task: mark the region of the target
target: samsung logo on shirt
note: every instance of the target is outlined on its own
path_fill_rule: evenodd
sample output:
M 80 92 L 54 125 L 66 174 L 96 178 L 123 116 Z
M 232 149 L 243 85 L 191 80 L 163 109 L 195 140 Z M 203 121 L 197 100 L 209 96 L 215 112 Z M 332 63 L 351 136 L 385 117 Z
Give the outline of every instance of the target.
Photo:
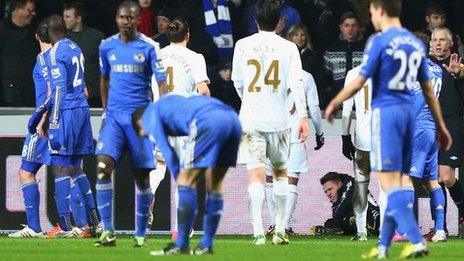
M 123 64 L 116 64 L 112 66 L 112 70 L 113 72 L 122 73 L 142 73 L 145 71 L 145 67 L 142 65 Z

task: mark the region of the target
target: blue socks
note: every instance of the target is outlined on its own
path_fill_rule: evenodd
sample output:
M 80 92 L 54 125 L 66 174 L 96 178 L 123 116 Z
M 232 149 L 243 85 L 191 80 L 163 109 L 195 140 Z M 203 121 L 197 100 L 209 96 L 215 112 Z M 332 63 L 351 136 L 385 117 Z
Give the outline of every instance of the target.
M 178 237 L 174 244 L 181 249 L 186 249 L 189 245 L 189 234 L 190 230 L 194 223 L 197 210 L 198 206 L 197 199 L 197 192 L 195 188 L 184 186 L 178 186 L 179 201 L 178 210 Z
M 148 186 L 149 187 L 142 190 L 141 191 L 138 187 L 137 189 L 136 198 L 137 202 L 136 209 L 136 231 L 135 235 L 139 237 L 145 237 L 146 230 L 148 226 L 150 207 L 151 204 L 153 199 L 153 195 L 150 187 Z
M 114 228 L 112 220 L 112 202 L 113 186 L 111 178 L 104 178 L 102 179 L 97 179 L 96 189 L 98 210 L 99 210 L 100 216 L 103 223 L 104 230 L 110 231 L 114 231 Z
M 60 219 L 60 225 L 61 229 L 65 231 L 69 231 L 72 229 L 70 209 L 70 199 L 71 195 L 70 190 L 70 178 L 68 174 L 60 174 L 55 177 L 55 199 L 58 212 Z
M 212 247 L 213 243 L 214 236 L 217 230 L 222 213 L 224 202 L 222 194 L 218 193 L 208 193 L 206 203 L 206 207 L 203 222 L 203 226 L 204 234 L 201 240 L 200 246 L 204 248 L 205 247 Z
M 98 214 L 97 213 L 94 199 L 92 190 L 91 189 L 90 183 L 85 173 L 79 173 L 73 178 L 74 182 L 78 187 L 81 193 L 83 203 L 85 203 L 86 210 L 89 218 L 90 224 L 93 226 L 97 226 L 99 222 Z
M 441 185 L 431 190 L 430 193 L 430 207 L 433 214 L 435 225 L 435 230 L 444 230 L 444 212 L 445 200 Z
M 74 220 L 75 226 L 79 227 L 80 228 L 84 227 L 88 225 L 87 214 L 84 204 L 82 201 L 83 199 L 80 191 L 78 187 L 74 182 L 72 185 L 71 183 L 71 198 L 70 202 L 71 206 L 72 214 Z
M 40 201 L 40 195 L 37 182 L 27 183 L 22 185 L 23 196 L 26 213 L 27 221 L 28 226 L 37 233 L 42 231 L 40 225 L 39 209 Z

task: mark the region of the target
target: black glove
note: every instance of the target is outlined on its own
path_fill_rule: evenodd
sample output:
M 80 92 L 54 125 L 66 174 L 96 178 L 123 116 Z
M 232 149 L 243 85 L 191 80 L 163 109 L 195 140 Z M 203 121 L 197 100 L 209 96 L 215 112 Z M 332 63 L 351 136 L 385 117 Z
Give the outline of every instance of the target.
M 319 135 L 316 134 L 316 147 L 314 147 L 314 150 L 318 150 L 323 147 L 324 143 L 325 145 L 325 141 L 324 134 L 322 133 Z
M 342 135 L 343 146 L 342 147 L 342 152 L 345 157 L 350 160 L 353 160 L 355 152 L 355 148 L 354 147 L 351 139 L 351 135 Z

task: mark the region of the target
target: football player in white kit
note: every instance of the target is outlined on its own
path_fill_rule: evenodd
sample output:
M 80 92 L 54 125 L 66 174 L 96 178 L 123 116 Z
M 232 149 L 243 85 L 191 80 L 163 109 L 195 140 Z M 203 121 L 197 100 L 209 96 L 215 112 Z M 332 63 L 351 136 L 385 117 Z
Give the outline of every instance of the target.
M 190 36 L 188 23 L 182 19 L 176 18 L 168 25 L 167 34 L 171 44 L 160 50 L 160 59 L 166 69 L 167 79 L 166 86 L 167 88 L 166 93 L 170 93 L 187 96 L 195 94 L 200 94 L 210 96 L 210 91 L 207 84 L 210 82 L 206 71 L 206 64 L 203 55 L 195 52 L 186 47 Z M 157 149 L 156 153 L 157 161 L 157 168 L 150 172 L 150 183 L 153 194 L 165 176 L 166 166 L 161 154 Z M 169 140 L 179 155 L 182 155 L 182 151 L 185 145 L 185 141 L 184 137 L 177 137 Z M 158 100 L 159 95 L 157 93 L 156 82 L 152 82 L 152 86 L 154 101 Z M 173 237 L 176 237 L 177 226 L 175 223 Z M 177 202 L 177 192 L 176 194 L 176 204 Z M 150 225 L 153 221 L 151 218 Z
M 296 111 L 301 124 L 298 129 L 299 137 L 303 142 L 308 134 L 308 117 L 302 83 L 302 66 L 298 50 L 295 44 L 275 34 L 275 30 L 280 18 L 281 4 L 279 0 L 259 0 L 256 5 L 256 21 L 260 32 L 237 41 L 234 53 L 232 72 L 232 79 L 238 94 L 242 99 L 240 118 L 244 133 L 242 145 L 248 153 L 247 168 L 249 172 L 249 185 L 248 189 L 254 236 L 254 245 L 264 245 L 266 240 L 264 235 L 261 212 L 264 198 L 265 162 L 269 158 L 274 174 L 275 179 L 273 192 L 276 205 L 276 227 L 272 242 L 276 244 L 285 244 L 289 242 L 284 229 L 285 207 L 288 193 L 287 160 L 290 148 L 290 123 L 286 102 L 289 88 L 294 95 Z
M 352 240 L 367 241 L 367 234 L 366 223 L 368 203 L 368 189 L 370 178 L 370 157 L 369 157 L 371 137 L 371 131 L 370 127 L 371 115 L 372 86 L 369 79 L 361 90 L 357 92 L 354 96 L 343 102 L 342 121 L 342 134 L 343 146 L 342 151 L 344 156 L 350 160 L 354 161 L 354 167 L 355 177 L 353 201 L 353 207 L 356 219 L 357 234 Z M 345 81 L 345 87 L 358 76 L 361 67 L 359 66 L 350 70 L 347 74 Z M 352 116 L 353 104 L 355 108 L 356 122 L 354 133 L 354 147 L 352 142 L 350 133 Z
M 289 99 L 287 100 L 288 110 L 291 120 L 291 139 L 290 152 L 288 160 L 288 193 L 285 214 L 284 225 L 286 234 L 291 236 L 295 234 L 290 225 L 291 219 L 296 206 L 298 194 L 297 186 L 301 172 L 306 174 L 309 170 L 305 143 L 299 139 L 298 131 L 300 120 L 296 112 L 295 103 L 290 90 L 288 91 Z M 317 89 L 313 76 L 309 73 L 303 70 L 302 72 L 303 80 L 303 85 L 306 98 L 306 103 L 317 137 L 318 145 L 313 149 L 318 150 L 324 145 L 324 138 L 322 128 L 322 121 Z M 269 213 L 272 222 L 275 220 L 275 204 L 273 198 L 273 181 L 272 172 L 270 166 L 266 165 L 266 176 L 265 195 Z M 273 234 L 275 229 L 275 222 L 270 227 L 267 232 L 268 235 Z

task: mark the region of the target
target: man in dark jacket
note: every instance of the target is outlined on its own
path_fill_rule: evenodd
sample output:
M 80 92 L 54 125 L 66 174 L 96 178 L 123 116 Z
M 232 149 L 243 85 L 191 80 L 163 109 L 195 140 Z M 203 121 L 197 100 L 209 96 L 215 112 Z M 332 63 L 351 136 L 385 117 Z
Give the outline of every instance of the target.
M 39 52 L 39 46 L 35 38 L 35 28 L 31 25 L 32 21 L 35 16 L 35 2 L 32 0 L 14 0 L 10 2 L 11 14 L 4 20 L 0 24 L 0 106 L 20 106 L 33 107 L 35 97 L 32 76 L 32 70 L 36 61 L 36 57 Z
M 329 172 L 320 179 L 320 182 L 327 197 L 332 204 L 332 218 L 329 218 L 324 224 L 324 226 L 316 226 L 311 228 L 310 234 L 314 235 L 333 234 L 339 234 L 352 235 L 356 234 L 356 225 L 352 201 L 353 197 L 353 190 L 354 178 L 348 175 L 335 172 Z M 369 192 L 368 197 L 367 226 L 367 230 L 370 235 L 377 235 L 380 223 L 380 211 L 378 206 L 371 194 Z
M 64 5 L 63 17 L 67 30 L 66 37 L 75 42 L 81 49 L 85 59 L 84 69 L 85 68 L 85 80 L 88 97 L 88 102 L 91 107 L 101 107 L 101 98 L 99 84 L 100 77 L 99 60 L 98 47 L 104 37 L 102 32 L 84 25 L 85 11 L 83 4 L 78 2 L 73 2 Z

